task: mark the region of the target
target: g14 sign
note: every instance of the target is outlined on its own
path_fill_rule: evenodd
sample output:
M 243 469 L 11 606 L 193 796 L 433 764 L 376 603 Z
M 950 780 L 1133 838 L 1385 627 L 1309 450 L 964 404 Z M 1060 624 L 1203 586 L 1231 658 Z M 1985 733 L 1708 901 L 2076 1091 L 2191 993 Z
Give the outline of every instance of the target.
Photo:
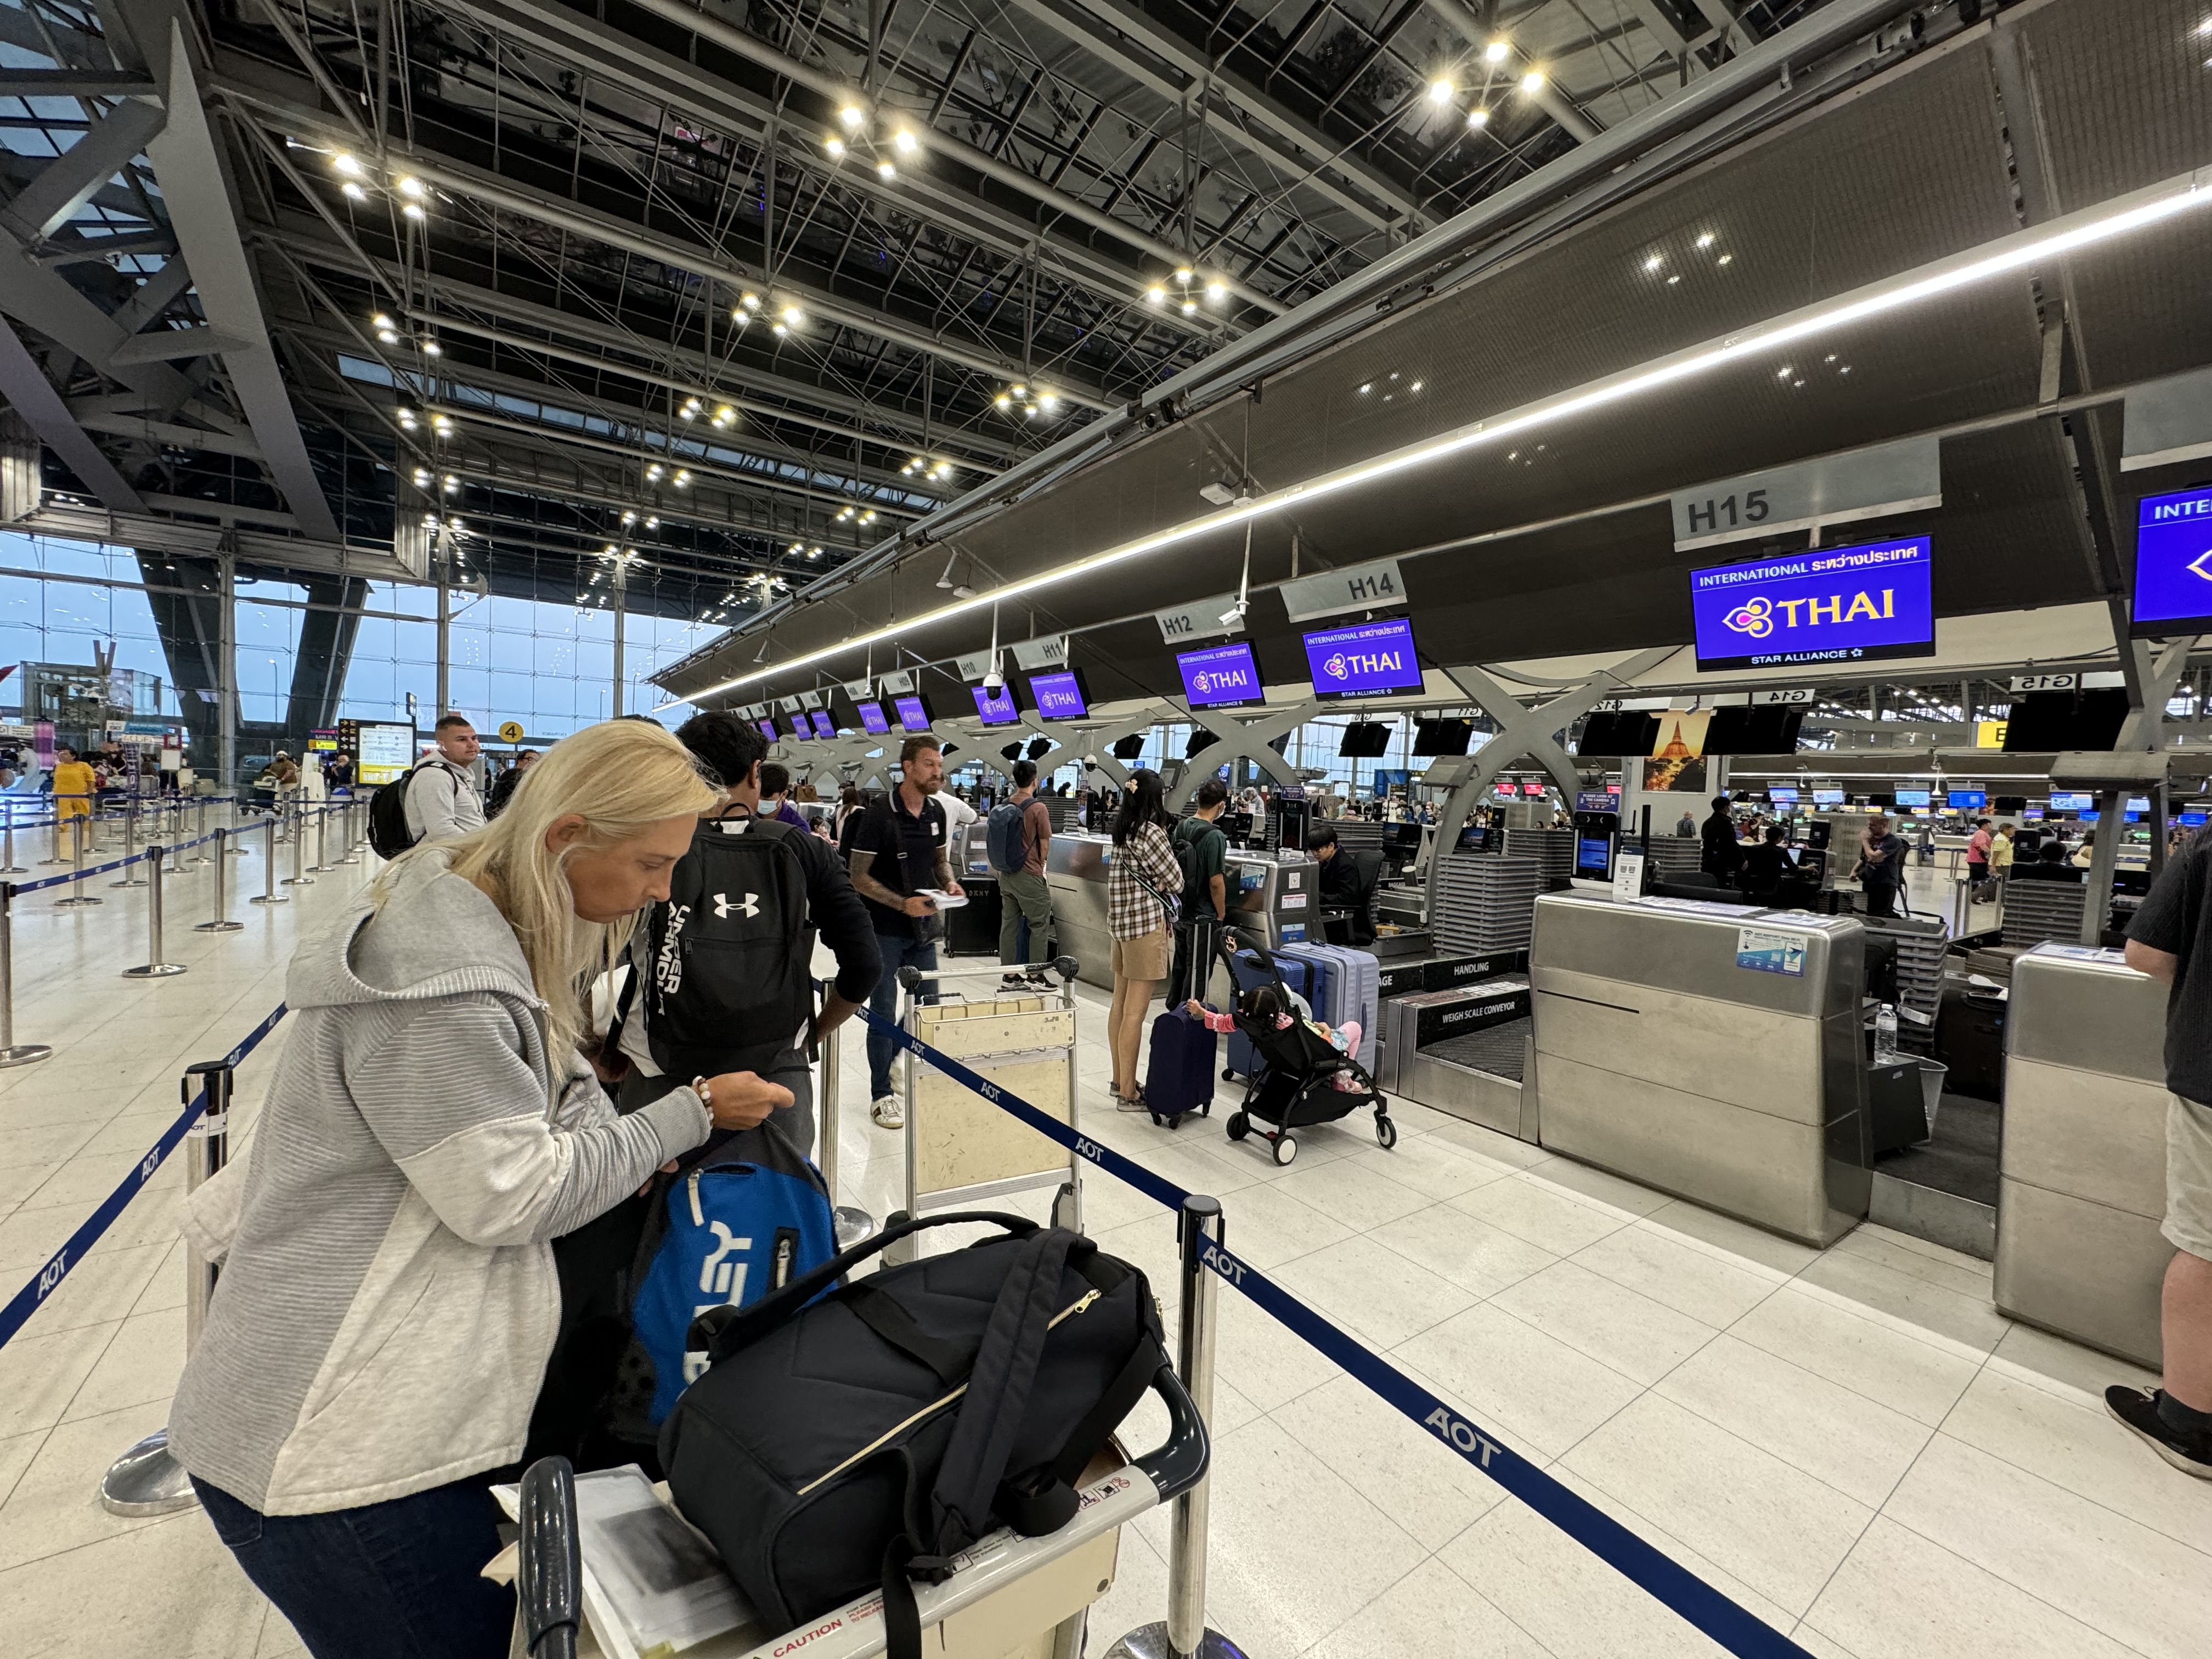
M 2136 636 L 2166 636 L 2203 631 L 2212 626 L 2212 487 L 2142 499 L 2139 511 L 2131 633 Z
M 1259 703 L 1265 698 L 1250 645 L 1243 642 L 1179 653 L 1176 659 L 1189 702 L 1194 707 Z
M 1401 618 L 1310 632 L 1304 635 L 1315 693 L 1325 696 L 1363 696 L 1421 690 L 1424 683 L 1409 622 Z
M 1758 562 L 1693 571 L 1691 578 L 1696 655 L 1699 670 L 1875 659 L 1934 654 L 1930 539 L 1923 537 L 1894 542 L 1806 551 Z

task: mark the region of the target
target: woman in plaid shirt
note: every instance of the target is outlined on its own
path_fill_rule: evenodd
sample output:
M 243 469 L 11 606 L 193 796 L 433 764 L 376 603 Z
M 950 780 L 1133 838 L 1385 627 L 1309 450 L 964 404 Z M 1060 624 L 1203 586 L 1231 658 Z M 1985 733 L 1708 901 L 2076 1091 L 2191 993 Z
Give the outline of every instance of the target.
M 1173 916 L 1166 895 L 1181 893 L 1184 876 L 1170 842 L 1161 778 L 1148 769 L 1133 773 L 1111 831 L 1115 847 L 1110 863 L 1108 896 L 1114 993 L 1109 1019 L 1109 1040 L 1113 1073 L 1112 1091 L 1119 1110 L 1146 1111 L 1137 1073 L 1141 1031 L 1151 1000 L 1169 974 Z

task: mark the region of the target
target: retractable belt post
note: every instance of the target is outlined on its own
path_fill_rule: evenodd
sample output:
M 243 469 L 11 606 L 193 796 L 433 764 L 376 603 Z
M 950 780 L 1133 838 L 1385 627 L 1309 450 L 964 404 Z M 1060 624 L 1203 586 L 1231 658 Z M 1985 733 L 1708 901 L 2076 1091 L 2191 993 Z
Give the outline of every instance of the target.
M 315 863 L 308 868 L 313 872 L 327 872 L 332 866 L 327 854 L 327 829 L 331 808 L 326 804 L 318 807 L 314 814 L 317 831 L 317 848 Z
M 120 878 L 110 884 L 111 888 L 129 888 L 148 885 L 148 878 L 137 873 L 137 865 L 130 861 L 136 858 L 137 848 L 139 805 L 136 793 L 125 797 L 125 864 Z
M 1210 1480 L 1202 1480 L 1172 1501 L 1167 1620 L 1133 1629 L 1109 1649 L 1105 1659 L 1243 1659 L 1240 1649 L 1205 1624 Z M 1211 1423 L 1218 1277 L 1203 1261 L 1208 1245 L 1219 1245 L 1224 1227 L 1221 1205 L 1215 1197 L 1187 1194 L 1178 1218 L 1180 1252 L 1180 1304 L 1177 1344 L 1177 1371 L 1201 1421 Z
M 832 1205 L 836 1243 L 840 1252 L 876 1231 L 873 1219 L 864 1208 L 837 1204 L 840 1134 L 841 1052 L 840 1033 L 833 1031 L 821 1040 L 820 1070 L 817 1115 L 821 1139 L 819 1166 Z
M 16 888 L 13 883 L 0 883 L 0 1068 L 30 1064 L 50 1057 L 51 1046 L 36 1044 L 18 1044 L 15 1039 L 13 1004 L 12 914 Z
M 49 823 L 50 836 L 49 856 L 37 861 L 40 866 L 50 866 L 65 862 L 62 854 L 62 820 L 58 802 L 60 798 L 56 798 L 53 810 L 56 815 Z
M 197 1507 L 198 1500 L 183 1467 L 170 1451 L 166 1426 L 130 1447 L 107 1470 L 100 1486 L 100 1502 L 110 1513 L 128 1516 L 156 1516 Z M 194 1064 L 187 1069 L 179 1085 L 185 1104 L 191 1103 L 196 1079 L 205 1088 L 203 1115 L 185 1137 L 185 1188 L 188 1197 L 228 1163 L 228 1116 L 235 1073 L 228 1059 Z M 185 1345 L 189 1356 L 204 1327 L 219 1270 L 186 1242 Z
M 341 820 L 341 855 L 335 862 L 345 866 L 358 865 L 361 861 L 358 849 L 360 843 L 359 830 L 361 799 L 349 792 L 343 810 L 343 815 Z
M 56 902 L 56 908 L 92 906 L 105 903 L 101 897 L 83 892 L 83 870 L 86 837 L 85 831 L 88 820 L 83 814 L 70 818 L 73 838 L 73 858 L 75 871 L 70 896 Z
M 163 894 L 164 871 L 161 866 L 165 849 L 157 843 L 148 848 L 146 862 L 150 872 L 148 906 L 149 946 L 149 959 L 147 963 L 124 970 L 123 976 L 143 979 L 172 976 L 188 971 L 185 965 L 166 961 L 163 938 L 164 915 Z
M 244 923 L 228 918 L 227 866 L 222 861 L 232 833 L 227 827 L 219 825 L 213 832 L 216 851 L 214 856 L 213 915 L 210 921 L 195 925 L 194 931 L 210 932 L 230 932 L 242 929 Z
M 290 837 L 293 849 L 292 874 L 283 879 L 286 886 L 314 884 L 314 878 L 305 873 L 303 869 L 305 829 L 306 822 L 303 802 L 297 799 L 294 802 Z
M 0 853 L 0 876 L 5 876 L 27 873 L 27 868 L 15 863 L 15 828 L 13 811 L 9 811 L 5 817 L 4 833 L 4 853 Z
M 277 817 L 272 815 L 265 823 L 266 840 L 264 853 L 264 890 L 262 895 L 252 896 L 250 902 L 264 905 L 272 905 L 290 902 L 290 895 L 276 892 L 276 872 Z

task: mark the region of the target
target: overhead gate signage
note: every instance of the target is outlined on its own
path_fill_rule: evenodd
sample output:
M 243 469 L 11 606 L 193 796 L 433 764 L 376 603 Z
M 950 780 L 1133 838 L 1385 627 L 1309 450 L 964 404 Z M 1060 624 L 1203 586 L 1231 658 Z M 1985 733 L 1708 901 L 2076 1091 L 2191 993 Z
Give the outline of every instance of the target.
M 1679 492 L 1671 498 L 1675 548 L 1686 550 L 1938 507 L 1942 501 L 1939 443 L 1933 438 L 1915 438 L 1814 459 Z

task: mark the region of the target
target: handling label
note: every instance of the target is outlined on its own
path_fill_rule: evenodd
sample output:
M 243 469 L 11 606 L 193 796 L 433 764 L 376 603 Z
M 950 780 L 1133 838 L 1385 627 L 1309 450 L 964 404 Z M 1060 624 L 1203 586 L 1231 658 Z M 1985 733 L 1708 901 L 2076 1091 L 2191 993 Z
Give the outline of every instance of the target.
M 1750 927 L 1739 928 L 1735 961 L 1738 968 L 1801 978 L 1804 973 L 1805 940 L 1797 935 Z

